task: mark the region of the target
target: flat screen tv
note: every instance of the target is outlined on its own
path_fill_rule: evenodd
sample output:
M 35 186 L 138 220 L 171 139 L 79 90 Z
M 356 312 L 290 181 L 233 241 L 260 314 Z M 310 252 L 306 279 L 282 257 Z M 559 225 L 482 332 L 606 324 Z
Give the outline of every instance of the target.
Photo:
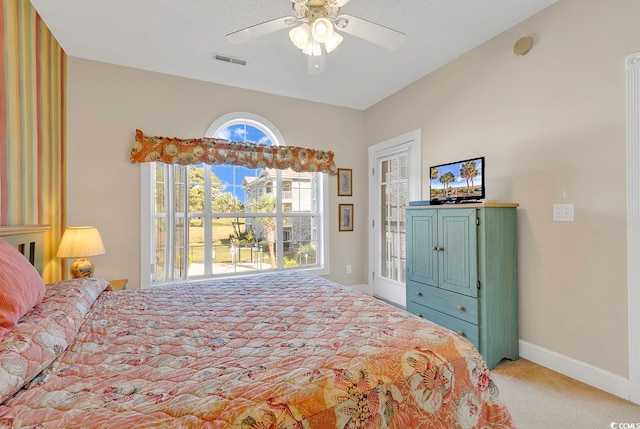
M 454 203 L 461 202 L 470 202 L 480 200 L 485 198 L 484 173 L 485 161 L 484 157 L 479 157 L 446 164 L 443 164 L 430 167 L 430 199 L 433 204 L 453 202 Z

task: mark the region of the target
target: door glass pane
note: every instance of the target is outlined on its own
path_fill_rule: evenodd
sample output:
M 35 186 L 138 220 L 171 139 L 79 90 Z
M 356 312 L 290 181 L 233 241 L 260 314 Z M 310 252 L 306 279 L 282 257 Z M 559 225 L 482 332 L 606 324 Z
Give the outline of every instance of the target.
M 398 154 L 381 160 L 380 165 L 380 199 L 381 203 L 380 250 L 381 257 L 379 270 L 381 277 L 400 282 L 404 282 L 406 261 L 405 254 L 405 220 L 404 208 L 408 203 L 408 154 Z

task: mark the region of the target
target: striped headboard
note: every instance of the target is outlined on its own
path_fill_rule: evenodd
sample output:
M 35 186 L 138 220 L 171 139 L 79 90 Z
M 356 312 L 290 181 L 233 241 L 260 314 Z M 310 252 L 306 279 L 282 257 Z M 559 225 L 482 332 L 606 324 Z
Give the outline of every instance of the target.
M 0 237 L 5 241 L 17 248 L 34 266 L 42 276 L 43 262 L 44 232 L 49 231 L 50 225 L 22 225 L 20 226 L 0 226 Z

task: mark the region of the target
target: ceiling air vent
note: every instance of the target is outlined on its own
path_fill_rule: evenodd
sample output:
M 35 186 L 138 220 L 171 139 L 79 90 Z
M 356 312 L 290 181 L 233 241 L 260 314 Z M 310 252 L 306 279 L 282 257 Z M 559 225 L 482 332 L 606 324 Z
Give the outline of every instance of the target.
M 239 65 L 244 66 L 246 65 L 247 61 L 240 59 L 227 56 L 219 54 L 214 54 L 214 59 L 217 60 L 225 62 Z

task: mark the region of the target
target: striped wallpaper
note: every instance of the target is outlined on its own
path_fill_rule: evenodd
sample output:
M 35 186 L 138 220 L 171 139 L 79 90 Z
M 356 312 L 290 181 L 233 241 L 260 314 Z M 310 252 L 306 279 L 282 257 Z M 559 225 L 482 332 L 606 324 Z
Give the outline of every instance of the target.
M 43 276 L 46 283 L 62 278 L 62 265 L 55 255 L 65 223 L 65 195 L 66 95 L 66 68 L 67 56 L 28 0 L 1 0 L 0 17 L 0 34 L 2 38 L 0 45 L 0 225 L 50 224 L 51 228 L 45 239 Z

